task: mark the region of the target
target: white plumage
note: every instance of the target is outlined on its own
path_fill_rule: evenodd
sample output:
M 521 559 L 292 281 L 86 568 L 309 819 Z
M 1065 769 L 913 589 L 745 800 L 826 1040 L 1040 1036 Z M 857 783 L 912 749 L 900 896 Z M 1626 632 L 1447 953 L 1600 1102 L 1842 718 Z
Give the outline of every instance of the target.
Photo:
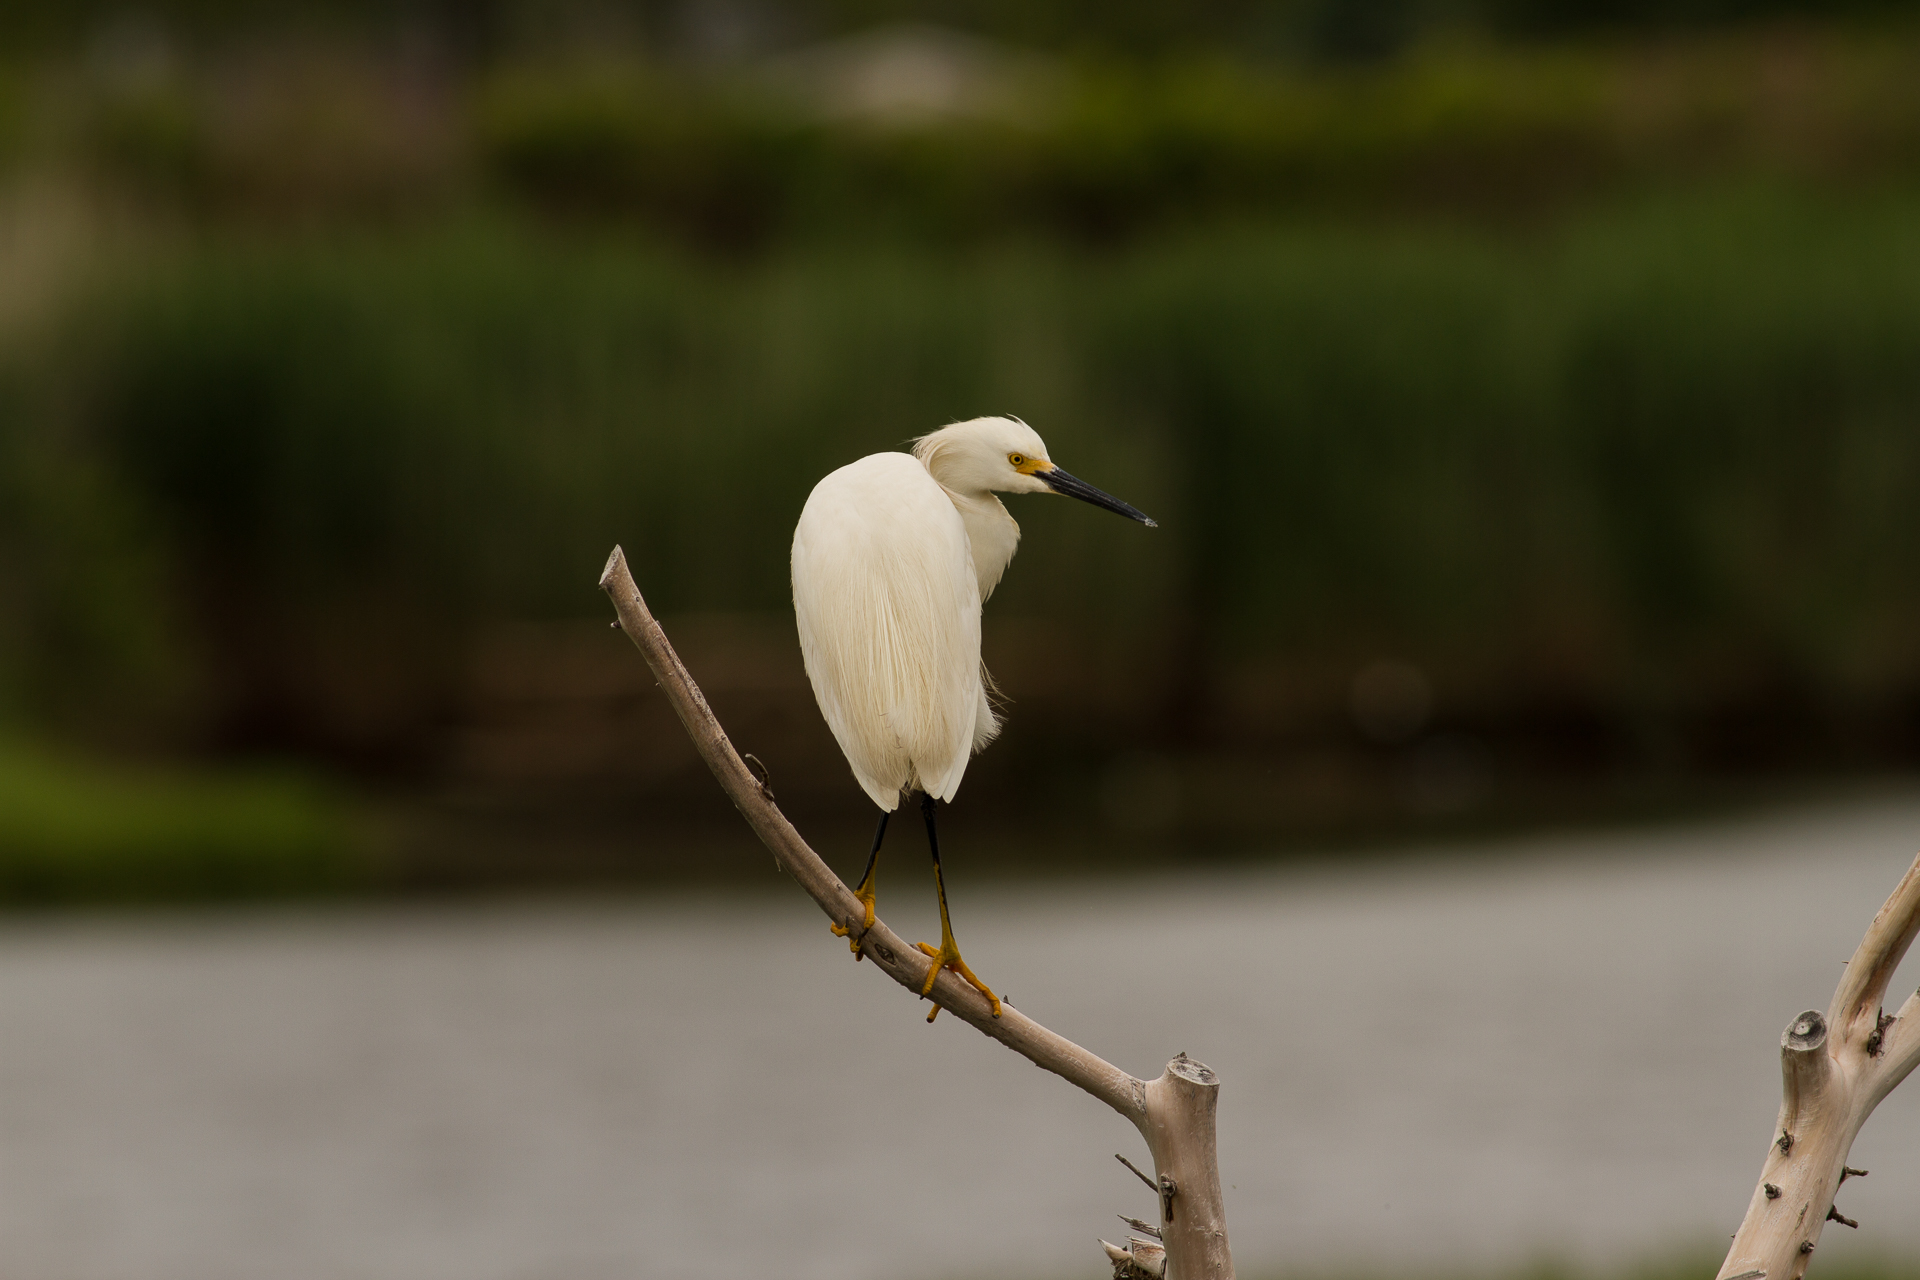
M 884 811 L 896 809 L 903 791 L 918 789 L 946 801 L 956 792 L 971 752 L 992 738 L 998 727 L 987 698 L 980 653 L 982 601 L 961 516 L 940 486 L 914 456 L 883 452 L 835 470 L 814 489 L 795 532 L 792 565 L 796 617 L 805 666 L 823 714 L 864 790 Z
M 896 810 L 902 793 L 919 790 L 941 801 L 953 798 L 971 755 L 993 739 L 999 727 L 980 653 L 982 604 L 1000 580 L 1017 547 L 1020 529 L 993 492 L 1068 493 L 1151 524 L 1143 515 L 1054 466 L 1039 435 L 1017 419 L 982 418 L 945 427 L 915 441 L 914 452 L 874 454 L 828 474 L 811 493 L 794 534 L 792 574 L 796 619 L 805 667 L 823 714 L 862 788 L 884 812 Z
M 796 619 L 804 663 L 823 714 L 862 788 L 882 810 L 865 874 L 854 894 L 865 911 L 831 926 L 858 955 L 875 918 L 875 871 L 888 820 L 906 792 L 920 791 L 934 869 L 942 933 L 941 945 L 917 944 L 931 960 L 920 994 L 930 996 L 940 971 L 949 968 L 987 997 L 994 1017 L 1001 1013 L 1000 999 L 966 966 L 953 936 L 936 838 L 936 803 L 956 794 L 971 754 L 993 739 L 999 728 L 981 655 L 981 611 L 1018 547 L 1019 529 L 993 492 L 1059 492 L 1082 498 L 1152 525 L 1144 515 L 1054 466 L 1039 436 L 1018 420 L 987 417 L 948 426 L 915 441 L 913 454 L 874 454 L 832 472 L 812 490 L 796 528 L 791 561 Z

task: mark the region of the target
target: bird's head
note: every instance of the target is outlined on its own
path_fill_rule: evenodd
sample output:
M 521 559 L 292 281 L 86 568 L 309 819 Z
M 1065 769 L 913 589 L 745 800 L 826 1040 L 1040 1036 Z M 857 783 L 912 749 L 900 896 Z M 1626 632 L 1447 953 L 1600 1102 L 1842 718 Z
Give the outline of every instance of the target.
M 1031 427 L 1015 418 L 989 417 L 952 424 L 915 440 L 913 452 L 935 479 L 952 492 L 971 495 L 989 492 L 1065 494 L 1100 506 L 1154 528 L 1157 523 L 1138 510 L 1066 472 L 1050 460 L 1045 443 Z

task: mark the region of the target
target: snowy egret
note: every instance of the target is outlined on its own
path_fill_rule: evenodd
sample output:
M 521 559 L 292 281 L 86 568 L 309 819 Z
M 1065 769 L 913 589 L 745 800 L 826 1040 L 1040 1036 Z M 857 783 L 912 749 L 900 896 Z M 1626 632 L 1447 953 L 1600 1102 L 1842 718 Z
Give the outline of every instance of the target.
M 986 996 L 998 1017 L 1000 1000 L 964 963 L 950 927 L 936 832 L 935 803 L 953 798 L 971 756 L 994 739 L 1000 729 L 981 655 L 981 608 L 1000 580 L 1017 547 L 1020 529 L 994 493 L 1056 493 L 1076 497 L 1153 527 L 1143 513 L 1055 466 L 1038 434 L 1018 419 L 990 417 L 953 424 L 915 440 L 911 454 L 883 451 L 829 473 L 811 492 L 796 528 L 791 559 L 795 611 L 804 664 L 823 715 L 864 791 L 882 810 L 858 896 L 866 919 L 849 946 L 860 956 L 860 937 L 875 921 L 875 870 L 888 819 L 906 795 L 919 791 L 938 891 L 942 939 L 939 947 L 917 944 L 934 961 L 921 994 L 929 996 L 940 969 L 951 969 Z

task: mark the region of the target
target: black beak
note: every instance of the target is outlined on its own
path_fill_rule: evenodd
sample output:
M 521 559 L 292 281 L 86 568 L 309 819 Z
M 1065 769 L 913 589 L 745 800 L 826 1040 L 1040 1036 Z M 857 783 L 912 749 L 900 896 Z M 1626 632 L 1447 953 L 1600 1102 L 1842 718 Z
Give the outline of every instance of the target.
M 1036 473 L 1038 477 L 1056 492 L 1079 499 L 1112 511 L 1150 527 L 1157 527 L 1157 522 L 1135 508 L 1057 467 Z

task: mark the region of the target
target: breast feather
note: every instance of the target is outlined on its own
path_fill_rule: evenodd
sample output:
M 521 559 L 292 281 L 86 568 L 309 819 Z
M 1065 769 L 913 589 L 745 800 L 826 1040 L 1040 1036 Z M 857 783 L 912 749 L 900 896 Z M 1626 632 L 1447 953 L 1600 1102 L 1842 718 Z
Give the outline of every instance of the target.
M 833 472 L 814 487 L 796 529 L 792 558 L 795 609 L 803 660 L 824 717 L 865 792 L 884 810 L 896 809 L 901 791 L 915 786 L 943 800 L 956 792 L 975 741 L 979 715 L 986 705 L 981 675 L 979 590 L 965 529 L 951 502 L 918 462 L 904 453 L 876 454 Z

